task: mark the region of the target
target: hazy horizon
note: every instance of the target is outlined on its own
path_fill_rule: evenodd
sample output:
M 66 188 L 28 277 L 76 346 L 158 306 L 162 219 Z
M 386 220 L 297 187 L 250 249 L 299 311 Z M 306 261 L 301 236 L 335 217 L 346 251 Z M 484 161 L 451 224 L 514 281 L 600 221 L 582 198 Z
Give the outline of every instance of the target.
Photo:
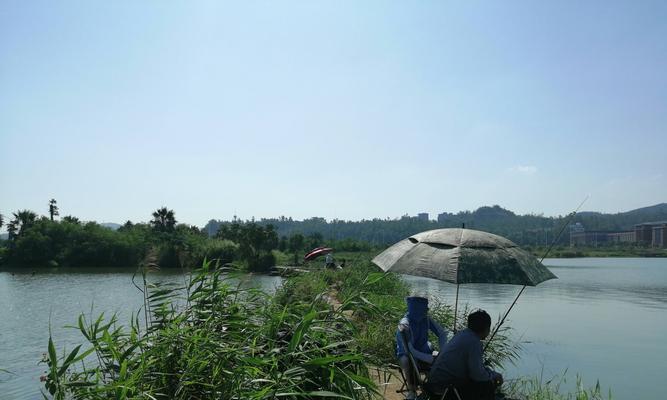
M 290 216 L 350 220 L 469 210 L 496 203 L 518 214 L 566 215 L 590 194 L 584 210 L 617 213 L 667 201 L 667 173 L 664 164 L 667 141 L 667 3 L 658 1 L 634 2 L 439 2 L 407 3 L 365 2 L 197 3 L 132 2 L 90 3 L 33 1 L 0 3 L 0 212 L 6 216 L 21 208 L 46 214 L 48 199 L 57 198 L 62 214 L 100 222 L 147 221 L 152 211 L 163 205 L 175 210 L 178 220 L 202 227 L 210 219 Z

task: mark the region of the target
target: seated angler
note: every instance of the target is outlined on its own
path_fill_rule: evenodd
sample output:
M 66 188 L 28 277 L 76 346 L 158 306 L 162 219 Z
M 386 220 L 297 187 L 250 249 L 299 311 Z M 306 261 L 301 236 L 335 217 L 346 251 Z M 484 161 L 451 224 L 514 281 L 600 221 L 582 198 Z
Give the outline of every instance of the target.
M 408 310 L 404 317 L 400 320 L 396 334 L 397 347 L 396 352 L 401 368 L 406 379 L 406 383 L 408 390 L 406 399 L 414 399 L 416 396 L 416 384 L 413 379 L 410 362 L 407 354 L 410 353 L 422 370 L 428 369 L 435 359 L 434 354 L 437 355 L 428 339 L 428 333 L 430 329 L 438 338 L 439 348 L 442 349 L 447 342 L 447 331 L 438 323 L 427 315 L 428 309 L 428 299 L 420 297 L 408 297 L 406 300 Z M 407 350 L 403 344 L 404 339 L 407 344 Z
M 431 368 L 425 389 L 430 395 L 431 399 L 439 399 L 446 388 L 451 386 L 455 387 L 463 400 L 494 400 L 496 388 L 502 384 L 503 380 L 502 375 L 484 366 L 482 342 L 490 333 L 491 317 L 483 310 L 478 310 L 468 315 L 467 328 L 459 332 L 442 348 L 439 356 Z M 457 397 L 448 395 L 448 399 L 454 399 Z

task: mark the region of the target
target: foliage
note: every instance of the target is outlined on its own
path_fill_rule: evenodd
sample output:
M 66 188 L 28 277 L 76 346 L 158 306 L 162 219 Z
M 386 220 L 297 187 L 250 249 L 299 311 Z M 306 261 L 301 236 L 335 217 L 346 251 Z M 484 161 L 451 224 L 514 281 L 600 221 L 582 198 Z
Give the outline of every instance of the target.
M 93 223 L 88 223 L 84 225 L 65 221 L 57 222 L 41 218 L 12 239 L 8 262 L 18 265 L 32 266 L 49 265 L 63 265 L 76 267 L 93 265 L 102 267 L 125 266 L 137 265 L 144 256 L 144 243 L 130 235 L 120 235 L 110 230 Z
M 138 287 L 145 293 L 144 324 L 142 329 L 138 312 L 128 328 L 120 326 L 115 315 L 106 320 L 102 314 L 93 322 L 79 316 L 78 327 L 86 341 L 87 350 L 82 351 L 82 345 L 59 357 L 52 340 L 49 340 L 45 388 L 52 399 L 121 399 L 140 398 L 163 399 L 271 399 L 328 398 L 371 399 L 376 388 L 368 376 L 367 359 L 351 339 L 357 328 L 342 311 L 317 307 L 317 299 L 283 304 L 272 300 L 258 290 L 236 288 L 220 274 L 220 270 L 205 262 L 201 270 L 196 271 L 186 288 L 177 288 L 146 284 L 146 269 L 142 270 L 143 285 Z M 181 292 L 186 298 L 184 306 L 176 307 L 176 300 Z
M 305 238 L 302 234 L 298 233 L 297 233 L 290 235 L 288 242 L 288 250 L 291 252 L 296 252 L 300 251 L 304 249 L 305 242 Z
M 68 215 L 60 221 L 54 221 L 47 217 L 38 218 L 34 212 L 23 210 L 13 213 L 14 219 L 8 224 L 9 239 L 2 251 L 0 262 L 4 264 L 28 267 L 51 266 L 86 267 L 136 267 L 147 254 L 152 254 L 161 266 L 167 268 L 173 267 L 188 268 L 201 264 L 205 259 L 216 260 L 223 264 L 231 263 L 241 258 L 241 246 L 236 242 L 207 237 L 199 228 L 183 224 L 175 225 L 174 211 L 163 208 L 153 214 L 154 219 L 150 225 L 141 223 L 134 224 L 129 221 L 115 231 L 92 222 L 82 224 L 78 218 Z M 265 250 L 265 245 L 255 264 L 274 266 L 272 255 Z M 256 227 L 262 231 L 266 228 Z
M 154 230 L 161 232 L 172 232 L 176 224 L 175 214 L 173 210 L 170 210 L 165 207 L 163 207 L 152 213 L 153 218 L 150 223 Z
M 13 214 L 13 218 L 8 225 L 7 230 L 8 228 L 9 238 L 10 240 L 14 239 L 16 236 L 20 235 L 34 224 L 37 219 L 37 215 L 33 212 L 28 210 L 20 210 Z
M 244 223 L 235 222 L 225 226 L 219 230 L 216 236 L 217 238 L 234 242 L 239 244 L 238 252 L 241 260 L 245 262 L 249 271 L 265 272 L 275 265 L 275 258 L 271 251 L 278 247 L 278 237 L 272 225 L 262 226 L 252 222 Z
M 66 216 L 62 218 L 63 223 L 64 222 L 70 223 L 73 224 L 79 224 L 82 222 L 77 217 L 69 215 Z

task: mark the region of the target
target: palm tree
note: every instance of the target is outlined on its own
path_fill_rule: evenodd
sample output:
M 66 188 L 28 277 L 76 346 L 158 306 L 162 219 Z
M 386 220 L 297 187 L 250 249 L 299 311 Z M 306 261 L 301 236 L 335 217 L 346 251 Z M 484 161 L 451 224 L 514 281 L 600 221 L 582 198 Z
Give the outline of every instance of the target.
M 152 213 L 153 219 L 150 223 L 153 228 L 158 231 L 165 232 L 169 232 L 173 231 L 176 224 L 175 215 L 174 210 L 169 210 L 165 207 L 163 207 Z
M 10 221 L 7 225 L 8 237 L 9 242 L 11 247 L 13 241 L 16 236 L 16 232 L 17 230 L 15 221 Z
M 55 220 L 54 219 L 54 216 L 58 216 L 59 214 L 59 210 L 57 206 L 57 202 L 55 199 L 51 199 L 49 202 L 49 213 L 51 221 Z
M 10 227 L 11 229 L 10 234 L 12 237 L 19 236 L 37 220 L 37 214 L 29 210 L 20 210 L 13 214 L 14 218 L 8 226 L 8 232 Z

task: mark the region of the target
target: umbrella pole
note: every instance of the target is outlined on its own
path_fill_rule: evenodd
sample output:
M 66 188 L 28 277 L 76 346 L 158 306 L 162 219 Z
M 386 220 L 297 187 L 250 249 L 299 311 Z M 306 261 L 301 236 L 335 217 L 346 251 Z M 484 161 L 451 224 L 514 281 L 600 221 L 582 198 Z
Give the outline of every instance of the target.
M 487 341 L 483 350 L 484 353 L 492 340 L 498 331 L 505 321 L 506 318 L 510 312 L 517 302 L 519 298 L 525 289 L 527 285 L 524 285 L 518 294 L 509 308 L 504 315 L 500 322 L 495 327 L 493 332 L 490 337 Z
M 456 333 L 457 331 L 457 311 L 459 292 L 459 285 L 457 282 L 456 290 L 455 309 L 453 327 L 453 332 Z

